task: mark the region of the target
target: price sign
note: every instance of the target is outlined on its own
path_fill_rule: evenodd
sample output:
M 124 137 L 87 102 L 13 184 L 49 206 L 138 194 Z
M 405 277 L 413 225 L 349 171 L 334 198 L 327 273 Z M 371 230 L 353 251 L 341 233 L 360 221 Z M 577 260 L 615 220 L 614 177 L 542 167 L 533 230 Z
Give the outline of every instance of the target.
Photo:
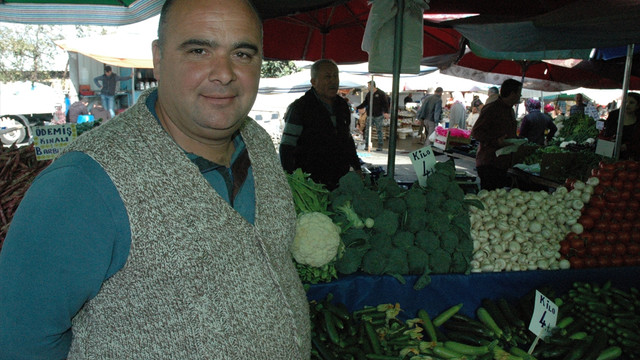
M 536 289 L 536 293 L 534 311 L 529 326 L 529 330 L 533 332 L 537 337 L 543 338 L 551 334 L 551 329 L 556 325 L 558 310 L 558 306 L 552 301 L 538 291 Z
M 434 172 L 434 166 L 437 162 L 434 154 L 430 146 L 426 146 L 413 152 L 409 155 L 415 171 L 417 175 L 418 181 L 421 186 L 426 186 L 428 176 Z
M 34 148 L 36 155 L 37 161 L 54 159 L 62 149 L 68 145 L 71 141 L 77 137 L 76 124 L 65 124 L 63 125 L 51 125 L 34 127 Z

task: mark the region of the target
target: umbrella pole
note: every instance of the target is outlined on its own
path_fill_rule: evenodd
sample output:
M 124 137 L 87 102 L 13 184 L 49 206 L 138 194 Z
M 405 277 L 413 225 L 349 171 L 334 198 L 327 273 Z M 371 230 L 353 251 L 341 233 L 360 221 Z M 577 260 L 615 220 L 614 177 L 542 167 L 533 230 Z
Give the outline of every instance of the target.
M 372 74 L 369 86 L 369 107 L 368 112 L 367 123 L 365 127 L 367 142 L 366 147 L 370 152 L 372 145 L 372 141 L 371 136 L 372 132 L 373 106 L 373 97 L 374 99 L 373 88 L 374 88 L 372 85 L 374 81 L 374 77 Z
M 395 169 L 396 142 L 398 111 L 400 72 L 402 61 L 403 21 L 405 4 L 403 0 L 397 0 L 397 11 L 395 23 L 394 46 L 393 69 L 392 95 L 391 100 L 391 107 L 390 122 L 388 156 L 387 175 L 394 179 Z
M 614 159 L 618 160 L 620 155 L 620 148 L 621 146 L 624 120 L 624 116 L 628 95 L 627 95 L 629 87 L 631 69 L 632 65 L 634 49 L 634 44 L 629 44 L 627 48 L 627 53 L 625 65 L 625 70 L 623 82 L 622 97 L 622 101 L 619 113 L 618 123 L 616 135 L 616 140 L 614 150 Z

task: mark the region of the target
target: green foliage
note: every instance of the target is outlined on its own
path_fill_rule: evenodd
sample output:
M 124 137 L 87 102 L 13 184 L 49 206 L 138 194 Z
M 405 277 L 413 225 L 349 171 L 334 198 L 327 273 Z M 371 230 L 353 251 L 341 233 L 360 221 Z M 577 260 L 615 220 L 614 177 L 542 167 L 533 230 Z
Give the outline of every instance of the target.
M 342 219 L 347 220 L 343 222 L 334 219 L 334 222 L 338 223 L 342 229 L 346 231 L 348 229 L 352 227 L 357 229 L 361 229 L 365 226 L 363 221 L 354 210 L 351 204 L 352 203 L 348 201 L 336 209 L 338 214 L 342 215 Z
M 362 229 L 351 228 L 341 233 L 341 239 L 345 247 L 356 246 L 356 245 L 365 243 L 368 244 L 370 236 L 366 231 Z
M 406 231 L 399 231 L 393 236 L 392 243 L 396 248 L 405 249 L 412 247 L 414 243 L 414 234 L 410 232 Z
M 370 244 L 373 249 L 384 250 L 390 249 L 392 246 L 392 240 L 391 236 L 384 233 L 375 233 L 370 237 L 369 242 Z
M 385 198 L 393 197 L 397 196 L 401 194 L 405 191 L 392 177 L 387 176 L 383 176 L 378 179 L 377 185 L 378 187 L 378 192 Z
M 353 196 L 359 195 L 365 188 L 364 182 L 358 174 L 352 171 L 350 171 L 339 179 L 339 186 L 334 191 L 338 193 L 347 194 Z
M 452 255 L 455 251 L 458 244 L 458 238 L 456 234 L 454 232 L 450 231 L 446 231 L 440 235 L 440 247 L 448 253 Z
M 445 212 L 439 210 L 435 210 L 430 213 L 430 216 L 427 220 L 426 227 L 430 230 L 439 235 L 448 230 L 450 220 L 448 216 Z
M 447 198 L 453 200 L 460 202 L 464 201 L 465 194 L 463 189 L 459 186 L 457 182 L 453 181 L 448 184 L 448 185 L 446 193 Z
M 407 211 L 407 215 L 404 222 L 403 227 L 406 230 L 410 232 L 415 233 L 419 231 L 425 227 L 427 215 L 423 209 L 416 208 L 412 208 Z
M 292 74 L 298 72 L 298 68 L 293 61 L 269 60 L 265 60 L 262 64 L 260 78 L 277 78 Z
M 425 196 L 428 208 L 439 208 L 446 199 L 446 197 L 441 193 L 434 191 L 428 191 L 430 192 L 426 192 Z
M 435 173 L 438 173 L 445 176 L 449 181 L 454 181 L 455 179 L 455 174 L 456 172 L 455 167 L 455 163 L 453 158 L 449 158 L 447 161 L 437 162 L 434 166 Z
M 597 138 L 599 131 L 595 125 L 596 123 L 594 119 L 587 115 L 580 114 L 578 115 L 573 115 L 567 119 L 563 120 L 563 125 L 558 133 L 558 137 L 564 138 L 565 141 L 576 141 L 579 145 L 589 138 Z
M 368 251 L 369 247 L 367 243 L 361 246 L 346 247 L 344 252 L 342 256 L 336 261 L 334 265 L 336 269 L 339 273 L 347 275 L 356 272 L 361 266 L 364 254 Z
M 424 191 L 419 185 L 413 185 L 405 194 L 405 201 L 409 209 L 426 209 L 427 204 Z
M 436 172 L 429 176 L 427 180 L 427 190 L 434 191 L 441 193 L 445 193 L 448 187 L 451 180 L 448 175 L 442 172 Z
M 458 251 L 453 254 L 450 269 L 451 272 L 460 273 L 470 273 L 470 260 L 464 252 Z
M 337 274 L 336 269 L 333 263 L 326 264 L 321 267 L 315 267 L 298 263 L 294 261 L 296 268 L 302 282 L 307 283 L 316 284 L 322 282 L 329 282 L 337 278 Z

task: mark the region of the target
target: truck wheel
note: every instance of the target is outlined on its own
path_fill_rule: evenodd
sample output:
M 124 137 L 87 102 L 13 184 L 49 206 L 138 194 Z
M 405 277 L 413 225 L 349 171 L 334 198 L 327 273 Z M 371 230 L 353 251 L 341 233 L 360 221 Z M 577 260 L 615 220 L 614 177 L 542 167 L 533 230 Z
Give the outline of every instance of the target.
M 0 140 L 3 145 L 11 145 L 15 143 L 19 144 L 25 141 L 27 136 L 27 129 L 24 124 L 17 119 L 8 116 L 0 118 Z

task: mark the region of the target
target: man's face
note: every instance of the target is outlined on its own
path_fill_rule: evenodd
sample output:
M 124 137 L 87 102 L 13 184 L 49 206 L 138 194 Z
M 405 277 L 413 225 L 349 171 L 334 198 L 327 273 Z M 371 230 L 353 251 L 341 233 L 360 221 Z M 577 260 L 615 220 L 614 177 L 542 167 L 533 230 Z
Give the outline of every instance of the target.
M 575 100 L 577 104 L 582 104 L 583 102 L 583 98 L 581 94 L 577 94 L 575 97 Z
M 520 88 L 510 94 L 509 96 L 504 99 L 507 104 L 511 106 L 512 106 L 519 103 L 521 99 L 521 96 L 522 88 Z
M 190 0 L 177 2 L 171 8 L 166 20 L 165 41 L 161 50 L 157 41 L 153 43 L 154 74 L 158 81 L 158 100 L 159 116 L 166 117 L 187 136 L 202 143 L 227 138 L 239 128 L 255 101 L 259 84 L 262 50 L 262 36 L 258 18 L 244 1 L 232 0 Z
M 324 63 L 319 66 L 315 79 L 311 79 L 312 85 L 322 100 L 328 102 L 335 97 L 339 88 L 339 71 L 337 66 L 331 63 Z

